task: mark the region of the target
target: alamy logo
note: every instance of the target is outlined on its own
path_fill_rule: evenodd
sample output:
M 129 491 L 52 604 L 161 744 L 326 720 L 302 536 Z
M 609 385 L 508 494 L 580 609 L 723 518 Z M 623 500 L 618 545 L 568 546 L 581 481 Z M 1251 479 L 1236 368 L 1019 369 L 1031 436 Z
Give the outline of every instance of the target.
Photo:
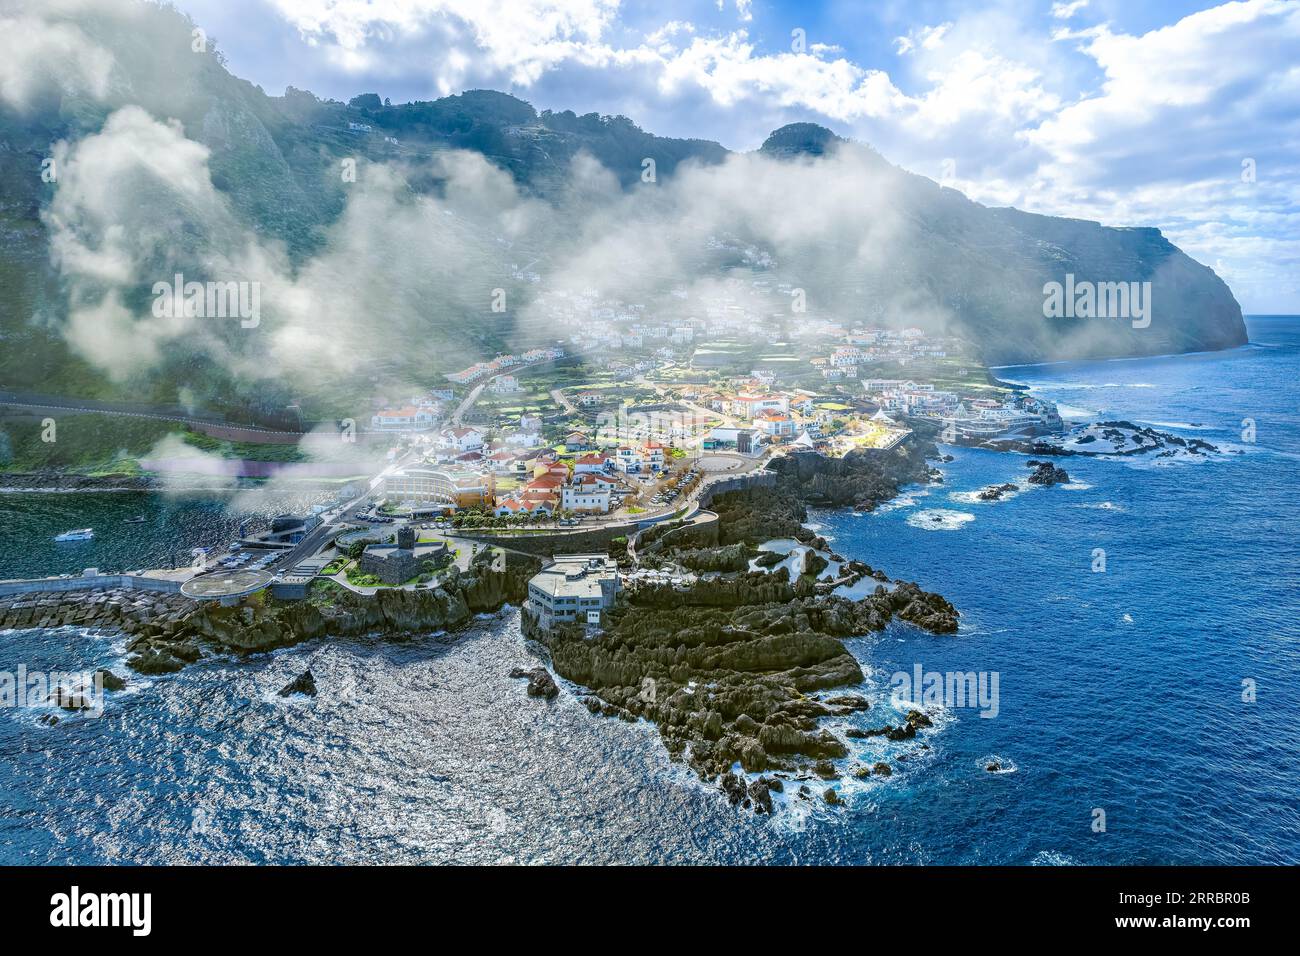
M 102 671 L 30 671 L 21 663 L 15 671 L 0 671 L 0 708 L 35 708 L 55 706 L 63 710 L 79 712 L 86 716 L 98 717 L 103 714 L 104 688 Z
M 69 893 L 54 894 L 51 898 L 50 924 L 55 927 L 130 927 L 136 937 L 148 936 L 151 931 L 151 893 L 81 893 L 78 886 L 73 885 Z
M 194 317 L 199 318 L 238 318 L 242 328 L 256 328 L 260 323 L 260 283 L 255 281 L 197 282 L 184 280 L 183 274 L 176 273 L 173 282 L 160 281 L 153 284 L 152 293 L 155 298 L 151 309 L 156 318 Z
M 1064 284 L 1052 280 L 1043 286 L 1044 301 L 1043 314 L 1049 318 L 1095 318 L 1130 319 L 1133 328 L 1142 329 L 1151 325 L 1151 282 L 1108 282 L 1096 283 L 1086 280 L 1076 282 L 1074 274 L 1066 274 Z
M 920 663 L 916 663 L 911 673 L 900 671 L 893 674 L 890 681 L 893 697 L 918 709 L 939 706 L 950 709 L 972 707 L 979 708 L 981 718 L 996 718 L 1000 709 L 999 700 L 1000 672 L 926 672 Z
M 652 440 L 667 443 L 689 436 L 697 425 L 695 418 L 678 412 L 655 410 L 648 412 L 630 411 L 627 405 L 622 405 L 614 412 L 603 412 L 596 417 L 595 440 L 600 444 L 627 443 L 642 440 Z

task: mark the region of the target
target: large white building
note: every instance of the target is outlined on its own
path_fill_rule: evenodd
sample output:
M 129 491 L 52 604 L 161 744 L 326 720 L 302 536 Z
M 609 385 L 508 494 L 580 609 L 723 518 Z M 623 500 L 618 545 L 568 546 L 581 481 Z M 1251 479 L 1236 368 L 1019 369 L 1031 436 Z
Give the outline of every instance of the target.
M 371 418 L 371 427 L 378 430 L 393 431 L 420 431 L 430 429 L 435 423 L 433 409 L 428 407 L 405 406 L 401 408 L 380 410 Z
M 598 624 L 603 610 L 613 605 L 620 588 L 617 565 L 603 554 L 557 556 L 554 562 L 529 580 L 527 608 L 536 618 L 541 627 L 549 629 L 556 625 L 569 623 Z

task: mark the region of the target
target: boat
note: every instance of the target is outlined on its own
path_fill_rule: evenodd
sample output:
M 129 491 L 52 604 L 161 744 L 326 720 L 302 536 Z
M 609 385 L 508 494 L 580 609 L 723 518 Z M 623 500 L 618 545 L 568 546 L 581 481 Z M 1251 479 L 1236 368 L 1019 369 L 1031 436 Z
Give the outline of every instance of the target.
M 66 542 L 88 540 L 92 539 L 94 535 L 93 529 L 89 528 L 68 531 L 56 536 L 54 540 L 57 542 Z
M 143 515 L 138 515 L 130 518 L 124 519 L 124 523 L 129 524 L 140 524 L 145 523 L 146 519 Z

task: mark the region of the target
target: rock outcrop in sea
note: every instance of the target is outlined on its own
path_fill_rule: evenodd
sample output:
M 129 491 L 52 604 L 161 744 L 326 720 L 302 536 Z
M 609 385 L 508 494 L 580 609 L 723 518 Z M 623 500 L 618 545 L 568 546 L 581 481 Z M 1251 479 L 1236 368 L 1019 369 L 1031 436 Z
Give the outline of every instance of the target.
M 1055 484 L 1066 483 L 1070 480 L 1068 473 L 1062 468 L 1049 461 L 1031 461 L 1026 466 L 1036 469 L 1027 479 L 1029 483 L 1042 486 L 1050 486 Z

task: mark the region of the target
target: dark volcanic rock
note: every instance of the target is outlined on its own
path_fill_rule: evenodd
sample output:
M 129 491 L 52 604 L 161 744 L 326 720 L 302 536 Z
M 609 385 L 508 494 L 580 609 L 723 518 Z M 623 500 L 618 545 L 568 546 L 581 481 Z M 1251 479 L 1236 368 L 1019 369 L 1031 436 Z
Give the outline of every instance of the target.
M 749 784 L 748 791 L 749 797 L 756 812 L 771 814 L 773 807 L 773 803 L 768 778 L 760 777 Z
M 1032 484 L 1049 486 L 1070 481 L 1068 473 L 1063 469 L 1049 461 L 1029 463 L 1036 469 L 1027 480 Z
M 55 691 L 48 697 L 47 702 L 53 704 L 63 710 L 76 711 L 91 710 L 94 706 L 93 701 L 83 693 L 71 691 L 62 687 L 56 687 Z
M 124 689 L 127 685 L 127 680 L 106 669 L 101 669 L 95 672 L 95 676 L 100 682 L 104 690 L 109 691 L 116 691 Z
M 146 647 L 137 654 L 127 660 L 127 666 L 141 674 L 154 675 L 176 672 L 184 668 L 186 662 L 167 652 L 150 647 Z
M 979 500 L 986 501 L 995 501 L 999 500 L 1007 493 L 1018 490 L 1018 486 L 1013 483 L 1006 483 L 989 487 L 982 490 L 978 495 Z
M 881 630 L 895 617 L 940 635 L 957 631 L 957 611 L 943 598 L 902 580 L 857 601 L 837 595 L 805 573 L 792 582 L 787 575 L 735 569 L 682 586 L 638 584 L 605 614 L 605 630 L 593 639 L 577 628 L 540 629 L 526 604 L 522 611 L 523 632 L 548 647 L 555 674 L 589 689 L 585 704 L 593 714 L 653 722 L 671 756 L 687 761 L 703 780 L 716 781 L 734 803 L 766 808 L 734 770 L 768 774 L 769 786 L 780 788 L 772 773 L 808 773 L 831 779 L 838 775 L 832 762 L 848 756 L 847 744 L 819 724 L 826 717 L 867 710 L 870 702 L 855 693 L 818 698 L 819 691 L 861 684 L 863 670 L 841 641 Z M 852 454 L 840 460 L 796 453 L 773 460 L 768 467 L 778 475 L 776 487 L 718 494 L 709 507 L 719 515 L 718 547 L 671 552 L 697 568 L 740 567 L 751 559 L 753 545 L 776 538 L 792 538 L 817 551 L 827 544 L 801 524 L 807 517 L 806 504 L 872 506 L 894 495 L 902 484 L 926 478 L 924 456 L 935 451 L 930 443 L 912 440 L 887 452 Z M 889 584 L 888 576 L 859 561 L 841 561 L 846 578 L 872 577 Z M 915 720 L 869 732 L 900 740 L 914 738 L 923 714 Z M 814 575 L 826 567 L 824 556 L 813 553 L 799 569 Z M 780 563 L 784 556 L 764 551 L 757 559 L 765 567 Z
M 527 695 L 535 697 L 542 697 L 550 701 L 559 694 L 559 688 L 548 670 L 544 666 L 531 669 L 515 668 L 510 672 L 510 676 L 517 679 L 528 678 Z M 593 698 L 587 698 L 588 709 L 595 713 L 600 709 L 598 700 L 593 709 Z
M 317 689 L 312 672 L 308 669 L 279 690 L 279 696 L 286 697 L 296 694 L 301 694 L 313 697 L 317 695 Z
M 454 628 L 469 622 L 476 613 L 498 610 L 504 603 L 520 603 L 527 597 L 527 581 L 542 565 L 535 559 L 510 564 L 498 572 L 480 561 L 434 588 L 381 588 L 372 595 L 363 595 L 341 588 L 312 592 L 306 601 L 268 603 L 260 606 L 234 606 L 204 605 L 189 619 L 188 626 L 196 635 L 227 650 L 258 653 L 326 635 L 345 636 L 376 632 L 393 637 Z M 178 656 L 176 648 L 167 651 L 173 657 Z

